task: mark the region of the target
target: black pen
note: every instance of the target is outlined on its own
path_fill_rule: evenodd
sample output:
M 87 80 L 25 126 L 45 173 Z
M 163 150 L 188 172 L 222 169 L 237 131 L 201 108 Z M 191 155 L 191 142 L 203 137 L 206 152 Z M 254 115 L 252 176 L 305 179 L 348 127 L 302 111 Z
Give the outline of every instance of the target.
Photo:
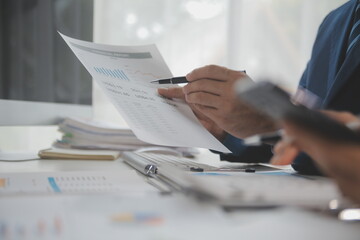
M 183 77 L 175 77 L 164 79 L 162 79 L 151 81 L 151 83 L 158 84 L 173 84 L 188 83 L 188 82 L 185 76 L 181 76 Z
M 185 76 L 180 76 L 182 77 L 175 77 L 163 79 L 159 79 L 157 80 L 151 81 L 151 83 L 158 84 L 175 84 L 188 83 L 188 81 Z M 246 70 L 241 70 L 241 72 L 246 73 Z

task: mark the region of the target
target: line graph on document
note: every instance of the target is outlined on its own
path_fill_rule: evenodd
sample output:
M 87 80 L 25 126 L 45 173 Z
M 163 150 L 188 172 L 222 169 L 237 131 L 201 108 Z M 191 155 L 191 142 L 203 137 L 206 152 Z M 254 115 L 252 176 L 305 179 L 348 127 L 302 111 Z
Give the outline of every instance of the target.
M 149 82 L 153 80 L 164 78 L 164 76 L 161 76 L 158 74 L 153 73 L 151 70 L 143 69 L 145 70 L 133 69 L 128 65 L 125 65 L 124 67 L 124 71 L 126 72 L 129 77 L 135 81 L 140 81 L 143 83 L 144 81 Z

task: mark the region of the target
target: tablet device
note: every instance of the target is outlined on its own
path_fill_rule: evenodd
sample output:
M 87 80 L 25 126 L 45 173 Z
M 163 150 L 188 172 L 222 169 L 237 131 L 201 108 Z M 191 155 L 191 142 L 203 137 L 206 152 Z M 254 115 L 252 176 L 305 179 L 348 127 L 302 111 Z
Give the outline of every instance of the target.
M 324 137 L 333 139 L 334 140 L 357 143 L 360 143 L 360 134 L 353 131 L 344 125 L 318 111 L 309 109 L 302 105 L 292 102 L 290 95 L 285 91 L 273 83 L 265 81 L 255 83 L 251 81 L 243 80 L 245 81 L 240 81 L 236 84 L 235 89 L 237 95 L 242 101 L 258 111 L 270 117 L 275 121 L 278 122 L 282 120 L 287 120 L 299 125 Z

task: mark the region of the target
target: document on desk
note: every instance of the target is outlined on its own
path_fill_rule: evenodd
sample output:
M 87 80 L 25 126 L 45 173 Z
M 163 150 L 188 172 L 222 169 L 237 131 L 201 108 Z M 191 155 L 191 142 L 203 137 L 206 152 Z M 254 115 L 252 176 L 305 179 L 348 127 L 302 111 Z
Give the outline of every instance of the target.
M 0 196 L 11 194 L 43 194 L 80 193 L 94 193 L 115 192 L 129 194 L 141 194 L 151 192 L 157 192 L 157 190 L 146 182 L 133 170 L 122 171 L 111 172 L 91 171 L 55 172 L 37 172 L 15 173 L 0 173 Z
M 104 239 L 108 240 L 129 239 L 133 240 L 154 239 L 166 239 L 170 240 L 199 239 L 216 240 L 220 234 L 224 239 L 237 239 L 231 236 L 240 236 L 234 232 L 238 229 L 226 219 L 226 214 L 222 209 L 215 205 L 192 201 L 192 199 L 179 196 L 165 196 L 150 194 L 145 197 L 127 196 L 120 194 L 105 194 L 75 195 L 47 196 L 27 196 L 17 197 L 11 196 L 0 198 L 0 239 L 5 240 L 14 239 L 18 240 L 61 239 L 78 239 L 95 240 Z M 200 222 L 205 224 L 197 224 Z
M 267 173 L 239 173 L 235 174 L 224 172 L 203 172 L 193 173 L 185 172 L 169 166 L 164 167 L 157 173 L 161 179 L 170 183 L 175 183 L 179 189 L 185 189 L 185 192 L 193 193 L 197 196 L 203 196 L 203 199 L 216 200 L 214 201 L 226 207 L 248 207 L 281 206 L 297 206 L 326 209 L 331 201 L 335 199 L 342 204 L 346 204 L 346 201 L 338 189 L 336 184 L 330 179 L 315 177 L 310 177 L 284 173 L 275 175 Z
M 162 78 L 172 77 L 171 73 L 155 45 L 141 46 L 116 46 L 96 44 L 75 39 L 60 34 L 97 83 L 102 89 L 128 124 L 138 138 L 146 142 L 159 145 L 183 147 L 196 147 L 216 150 L 223 152 L 231 152 L 202 126 L 188 105 L 182 101 L 172 100 L 164 98 L 158 95 L 157 90 L 158 85 L 151 84 L 150 81 Z

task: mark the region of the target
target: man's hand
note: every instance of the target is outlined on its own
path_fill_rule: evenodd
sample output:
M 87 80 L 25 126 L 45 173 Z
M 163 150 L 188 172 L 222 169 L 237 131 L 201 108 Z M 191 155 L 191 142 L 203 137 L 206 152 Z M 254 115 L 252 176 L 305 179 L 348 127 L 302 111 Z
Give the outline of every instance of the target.
M 243 138 L 262 132 L 269 132 L 275 130 L 276 128 L 275 124 L 268 118 L 258 112 L 253 110 L 246 105 L 239 101 L 234 92 L 234 84 L 242 79 L 248 78 L 245 72 L 231 70 L 224 67 L 213 65 L 209 65 L 194 70 L 186 76 L 189 83 L 183 87 L 186 102 L 192 105 L 195 110 L 205 116 L 216 124 L 220 128 L 236 137 Z
M 222 141 L 226 134 L 226 133 L 223 129 L 219 128 L 217 124 L 209 118 L 196 109 L 193 104 L 189 104 L 189 105 L 198 119 L 205 128 L 219 140 Z M 185 100 L 185 95 L 182 88 L 178 87 L 174 88 L 170 88 L 166 89 L 167 88 L 162 88 L 158 89 L 158 93 L 163 96 L 167 98 L 174 98 L 181 99 Z

